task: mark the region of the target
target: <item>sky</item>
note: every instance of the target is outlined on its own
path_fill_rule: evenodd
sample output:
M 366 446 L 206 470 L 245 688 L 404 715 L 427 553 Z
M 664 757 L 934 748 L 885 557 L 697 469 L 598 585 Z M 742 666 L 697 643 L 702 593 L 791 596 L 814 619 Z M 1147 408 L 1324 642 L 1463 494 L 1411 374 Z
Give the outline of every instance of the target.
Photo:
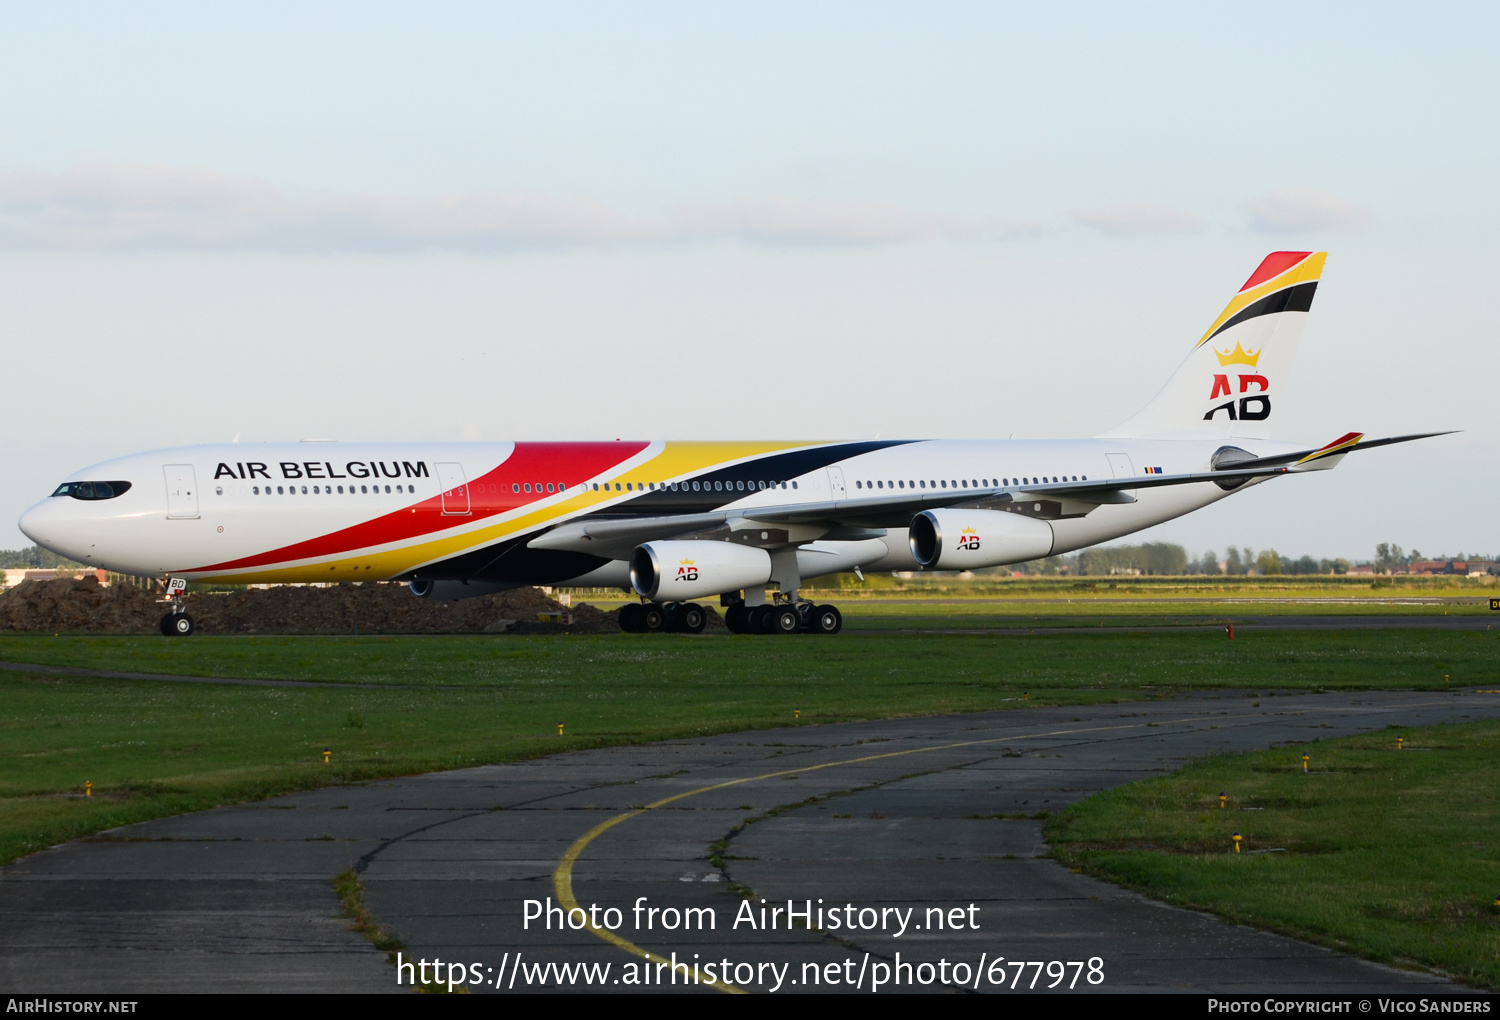
M 942 438 L 1091 436 L 1129 417 L 1152 396 L 1266 252 L 1284 249 L 1330 251 L 1276 435 L 1317 445 L 1354 429 L 1372 436 L 1453 429 L 1459 434 L 1347 458 L 1336 471 L 1272 482 L 1135 537 L 1218 551 L 1232 545 L 1367 560 L 1383 540 L 1428 554 L 1500 551 L 1489 512 L 1500 492 L 1492 392 L 1500 359 L 1493 318 L 1500 151 L 1494 5 L 1202 4 L 302 4 L 11 4 L 0 7 L 0 357 L 6 413 L 0 448 L 0 547 L 29 545 L 13 523 L 27 506 L 88 464 L 143 449 L 235 439 Z

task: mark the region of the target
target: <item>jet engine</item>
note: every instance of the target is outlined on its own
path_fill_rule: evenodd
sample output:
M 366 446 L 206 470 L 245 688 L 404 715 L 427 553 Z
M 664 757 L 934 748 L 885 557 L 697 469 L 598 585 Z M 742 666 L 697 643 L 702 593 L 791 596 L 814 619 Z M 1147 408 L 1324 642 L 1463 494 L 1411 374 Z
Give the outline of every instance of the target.
M 1049 555 L 1054 542 L 1053 530 L 1046 522 L 1016 514 L 999 511 L 955 508 L 940 508 L 921 512 L 914 517 L 909 529 L 909 544 L 914 557 L 924 568 L 951 570 L 974 569 L 1026 561 Z
M 770 555 L 763 549 L 717 541 L 685 540 L 646 542 L 635 549 L 630 562 L 630 576 L 633 589 L 643 597 L 659 602 L 679 602 L 764 585 L 769 581 L 772 570 Z
M 454 580 L 439 580 L 426 579 L 410 581 L 407 587 L 420 598 L 435 600 L 450 601 L 482 596 L 513 589 L 523 586 L 515 583 Z

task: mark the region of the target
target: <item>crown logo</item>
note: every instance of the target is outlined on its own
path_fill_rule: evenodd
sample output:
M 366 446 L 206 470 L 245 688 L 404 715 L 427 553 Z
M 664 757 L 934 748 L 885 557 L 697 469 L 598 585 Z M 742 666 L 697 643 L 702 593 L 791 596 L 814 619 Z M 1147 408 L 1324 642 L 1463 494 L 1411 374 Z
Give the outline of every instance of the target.
M 962 534 L 977 534 L 977 529 L 970 527 L 966 527 L 962 530 Z
M 1263 347 L 1260 351 L 1248 351 L 1242 348 L 1237 340 L 1232 351 L 1221 352 L 1217 350 L 1214 351 L 1221 367 L 1236 363 L 1246 364 L 1252 367 L 1256 367 L 1259 356 L 1263 351 Z

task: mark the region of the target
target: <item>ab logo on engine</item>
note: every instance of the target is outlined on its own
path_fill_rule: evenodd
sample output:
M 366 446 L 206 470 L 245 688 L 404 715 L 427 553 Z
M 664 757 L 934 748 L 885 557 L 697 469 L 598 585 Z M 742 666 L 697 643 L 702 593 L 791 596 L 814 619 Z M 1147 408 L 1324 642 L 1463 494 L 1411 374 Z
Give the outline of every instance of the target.
M 964 528 L 960 538 L 957 547 L 959 551 L 978 551 L 980 548 L 980 538 L 974 528 Z
M 698 581 L 698 571 L 694 562 L 690 560 L 682 560 L 680 564 L 675 580 L 678 581 Z

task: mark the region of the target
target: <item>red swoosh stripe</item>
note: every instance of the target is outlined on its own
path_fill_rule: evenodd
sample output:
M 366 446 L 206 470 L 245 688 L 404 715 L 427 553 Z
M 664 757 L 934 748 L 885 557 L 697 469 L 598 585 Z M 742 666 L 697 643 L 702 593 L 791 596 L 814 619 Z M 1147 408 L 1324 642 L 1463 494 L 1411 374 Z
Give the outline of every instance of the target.
M 287 561 L 338 555 L 365 548 L 409 540 L 512 511 L 553 495 L 543 492 L 513 492 L 514 484 L 562 482 L 570 489 L 626 461 L 648 447 L 648 442 L 614 442 L 584 443 L 517 443 L 510 457 L 488 473 L 469 482 L 471 514 L 463 516 L 443 515 L 440 495 L 371 520 L 309 540 L 247 557 L 194 569 L 199 570 L 228 570 L 263 566 Z

